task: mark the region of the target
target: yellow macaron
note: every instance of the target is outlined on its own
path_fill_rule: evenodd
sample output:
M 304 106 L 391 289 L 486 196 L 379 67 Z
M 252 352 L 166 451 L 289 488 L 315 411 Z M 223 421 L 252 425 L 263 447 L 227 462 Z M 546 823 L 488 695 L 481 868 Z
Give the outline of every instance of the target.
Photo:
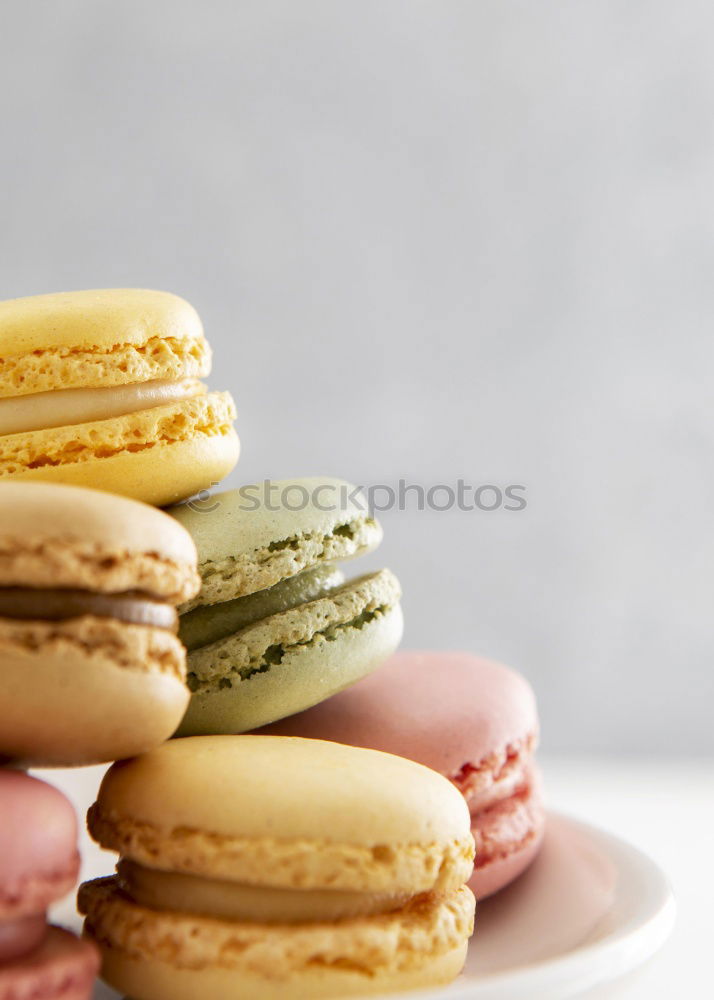
M 139 289 L 110 289 L 51 294 L 0 302 L 0 482 L 12 479 L 48 481 L 103 489 L 161 506 L 183 499 L 220 480 L 236 465 L 240 445 L 233 426 L 236 411 L 229 393 L 207 391 L 200 379 L 211 371 L 211 354 L 197 313 L 189 303 L 170 293 Z
M 472 872 L 474 849 L 467 806 L 450 781 L 422 766 L 388 754 L 321 741 L 263 736 L 208 736 L 173 741 L 140 758 L 113 765 L 89 814 L 89 831 L 102 846 L 120 852 L 118 875 L 83 884 L 78 902 L 85 917 L 85 933 L 99 944 L 103 954 L 103 976 L 115 989 L 138 1000 L 191 1000 L 202 995 L 221 1000 L 242 996 L 258 1000 L 354 996 L 443 984 L 454 978 L 462 967 L 473 926 L 474 898 L 464 884 Z
M 130 499 L 95 490 L 46 483 L 0 482 L 0 762 L 24 766 L 76 765 L 105 762 L 151 750 L 170 736 L 180 721 L 189 700 L 184 649 L 177 636 L 176 605 L 192 597 L 199 588 L 195 547 L 189 534 L 164 512 Z

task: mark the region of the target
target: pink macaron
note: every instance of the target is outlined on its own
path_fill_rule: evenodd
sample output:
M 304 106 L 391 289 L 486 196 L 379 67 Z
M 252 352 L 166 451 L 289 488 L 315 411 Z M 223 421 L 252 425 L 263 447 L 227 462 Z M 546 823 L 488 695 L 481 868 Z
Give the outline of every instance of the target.
M 531 863 L 541 845 L 546 820 L 538 771 L 532 756 L 538 741 L 539 726 L 535 699 L 531 687 L 521 675 L 498 663 L 462 652 L 398 652 L 379 670 L 352 687 L 299 714 L 263 728 L 259 732 L 324 739 L 384 751 L 415 760 L 445 775 L 460 789 L 469 805 L 477 848 L 475 869 L 470 884 L 478 900 L 485 898 L 511 882 Z
M 45 916 L 47 907 L 71 891 L 77 879 L 79 867 L 76 815 L 69 801 L 56 789 L 19 771 L 0 770 L 0 1000 L 10 997 L 41 997 L 45 1000 L 86 997 L 91 989 L 91 981 L 84 993 L 77 992 L 91 971 L 90 981 L 96 973 L 97 961 L 94 950 L 69 933 L 48 927 Z

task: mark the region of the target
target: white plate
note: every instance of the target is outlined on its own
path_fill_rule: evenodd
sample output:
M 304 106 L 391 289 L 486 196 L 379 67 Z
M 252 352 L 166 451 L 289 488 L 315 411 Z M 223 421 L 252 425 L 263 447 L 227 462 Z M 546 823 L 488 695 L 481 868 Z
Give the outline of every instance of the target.
M 643 965 L 664 943 L 674 926 L 675 904 L 667 879 L 655 863 L 635 847 L 606 832 L 564 816 L 551 814 L 543 850 L 529 870 L 513 886 L 478 906 L 476 925 L 464 974 L 448 988 L 409 994 L 418 1000 L 566 1000 L 615 981 Z
M 669 884 L 657 866 L 640 851 L 613 835 L 567 817 L 551 814 L 543 849 L 533 865 L 514 885 L 478 906 L 476 928 L 464 973 L 449 988 L 411 993 L 415 1000 L 564 1000 L 621 978 L 639 967 L 661 947 L 673 927 L 675 907 Z M 94 856 L 85 859 L 92 875 L 110 871 L 106 856 L 94 848 Z M 115 1000 L 120 995 L 99 983 L 94 1000 Z M 78 920 L 67 906 L 54 916 L 78 927 Z

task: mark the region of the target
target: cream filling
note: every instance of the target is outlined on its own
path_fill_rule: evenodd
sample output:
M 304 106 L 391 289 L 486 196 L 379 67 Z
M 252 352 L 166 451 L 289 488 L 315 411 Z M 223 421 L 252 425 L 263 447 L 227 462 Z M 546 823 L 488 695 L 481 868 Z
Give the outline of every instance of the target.
M 271 616 L 326 596 L 345 582 L 343 573 L 331 564 L 311 568 L 281 581 L 269 588 L 218 604 L 200 606 L 182 615 L 180 621 L 180 637 L 189 652 L 228 637 L 255 623 Z
M 117 866 L 122 890 L 135 902 L 152 909 L 203 915 L 223 919 L 264 923 L 295 923 L 318 922 L 385 913 L 401 908 L 411 897 L 407 894 L 385 894 L 335 890 L 298 890 L 251 886 L 226 880 L 210 879 L 194 875 L 150 869 L 123 858 Z
M 156 407 L 205 393 L 206 388 L 198 379 L 189 377 L 177 380 L 158 380 L 112 387 L 62 389 L 12 398 L 0 399 L 0 436 L 73 425 L 106 419 Z

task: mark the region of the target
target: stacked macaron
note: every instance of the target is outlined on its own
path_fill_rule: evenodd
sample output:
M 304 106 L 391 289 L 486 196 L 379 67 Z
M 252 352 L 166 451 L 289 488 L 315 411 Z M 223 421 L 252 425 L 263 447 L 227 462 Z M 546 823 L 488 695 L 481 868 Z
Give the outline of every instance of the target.
M 159 505 L 177 502 L 222 479 L 236 464 L 240 444 L 233 428 L 235 409 L 229 393 L 208 392 L 200 379 L 211 371 L 211 354 L 197 313 L 187 302 L 171 294 L 141 289 L 109 289 L 37 296 L 0 302 L 0 483 L 7 480 L 44 481 L 104 489 Z
M 188 703 L 184 647 L 177 638 L 177 606 L 198 589 L 195 548 L 189 535 L 171 517 L 142 503 L 96 490 L 44 483 L 0 482 L 0 764 L 16 767 L 85 764 L 108 761 L 153 749 L 172 734 Z M 94 946 L 45 923 L 45 909 L 73 887 L 78 873 L 77 830 L 73 808 L 57 790 L 18 771 L 0 770 L 0 999 L 40 997 L 47 1000 L 87 1000 L 100 962 Z
M 239 457 L 232 398 L 204 387 L 211 357 L 198 316 L 185 300 L 141 289 L 54 294 L 0 303 L 0 765 L 18 767 L 112 762 L 88 820 L 97 843 L 120 854 L 117 875 L 85 884 L 80 891 L 86 942 L 46 925 L 45 910 L 77 877 L 76 828 L 70 805 L 53 789 L 16 771 L 0 770 L 0 1000 L 40 996 L 49 1000 L 87 1000 L 101 950 L 103 978 L 135 1000 L 252 997 L 259 1000 L 362 995 L 448 983 L 461 970 L 473 925 L 474 897 L 489 895 L 525 868 L 539 847 L 544 818 L 532 753 L 537 740 L 536 704 L 525 681 L 503 667 L 458 654 L 393 655 L 403 631 L 399 581 L 386 568 L 346 580 L 339 563 L 373 552 L 383 535 L 358 490 L 340 479 L 318 478 L 269 481 L 178 504 L 226 476 Z
M 60 792 L 45 783 L 18 772 L 0 771 L 0 998 L 7 1000 L 34 998 L 50 1000 L 88 1000 L 99 965 L 99 955 L 92 944 L 46 922 L 47 907 L 67 894 L 74 886 L 79 868 L 76 819 L 71 805 Z
M 150 750 L 172 736 L 188 704 L 185 649 L 177 636 L 177 606 L 194 596 L 199 586 L 194 543 L 174 519 L 136 499 L 162 504 L 182 499 L 228 473 L 239 455 L 231 396 L 207 391 L 199 379 L 210 371 L 210 352 L 194 309 L 173 295 L 137 290 L 111 290 L 43 296 L 0 303 L 0 765 L 13 767 L 75 765 L 109 761 Z M 45 909 L 74 887 L 79 867 L 76 821 L 72 807 L 57 790 L 16 770 L 0 770 L 0 1000 L 87 1000 L 100 962 L 95 946 L 45 922 Z

